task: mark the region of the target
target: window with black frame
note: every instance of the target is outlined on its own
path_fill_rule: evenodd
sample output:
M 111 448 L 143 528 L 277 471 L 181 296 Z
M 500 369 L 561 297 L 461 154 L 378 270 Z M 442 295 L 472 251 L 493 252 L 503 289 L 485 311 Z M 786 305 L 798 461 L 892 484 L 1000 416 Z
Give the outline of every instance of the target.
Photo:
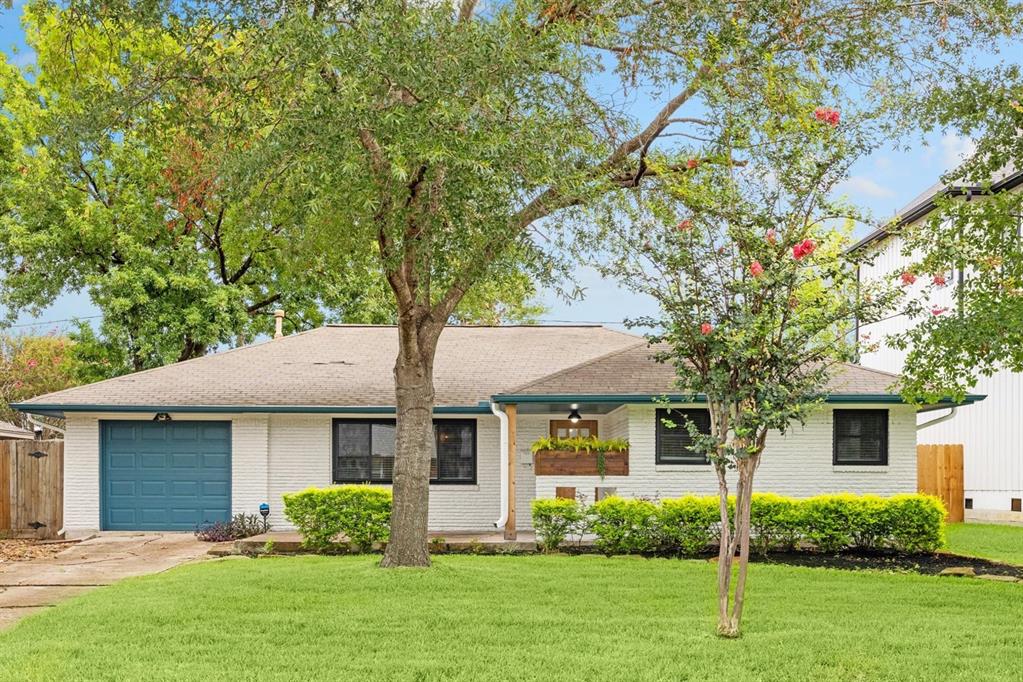
M 395 446 L 395 421 L 391 419 L 335 419 L 332 427 L 333 483 L 375 483 L 388 484 L 392 482 Z M 431 483 L 476 483 L 476 420 L 451 420 L 434 421 L 434 438 L 431 465 Z
M 888 465 L 888 410 L 878 409 L 862 410 L 833 410 L 833 464 L 838 465 Z
M 688 428 L 689 421 L 696 425 L 700 434 L 710 434 L 710 418 L 709 411 L 705 409 L 656 409 L 656 436 L 655 451 L 657 464 L 708 464 L 708 459 L 704 453 L 693 449 L 694 443 Z

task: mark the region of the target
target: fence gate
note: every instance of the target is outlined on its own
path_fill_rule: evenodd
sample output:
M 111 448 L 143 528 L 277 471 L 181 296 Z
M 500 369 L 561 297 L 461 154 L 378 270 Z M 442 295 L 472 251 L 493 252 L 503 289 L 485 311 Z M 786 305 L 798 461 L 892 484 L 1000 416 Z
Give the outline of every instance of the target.
M 13 440 L 0 442 L 0 534 L 10 534 L 21 537 L 54 538 L 63 526 L 63 464 L 64 440 Z
M 964 518 L 964 489 L 963 444 L 927 444 L 917 446 L 917 479 L 919 492 L 939 497 L 947 508 L 949 522 L 962 522 Z

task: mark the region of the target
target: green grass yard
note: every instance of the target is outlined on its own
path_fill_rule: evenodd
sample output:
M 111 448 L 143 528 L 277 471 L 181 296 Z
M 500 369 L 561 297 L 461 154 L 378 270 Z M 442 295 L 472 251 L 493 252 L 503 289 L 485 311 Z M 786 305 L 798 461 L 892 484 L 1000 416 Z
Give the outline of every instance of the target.
M 947 542 L 949 551 L 959 554 L 985 558 L 1023 566 L 1023 527 L 1006 525 L 962 523 L 947 526 Z
M 27 619 L 0 636 L 0 680 L 106 679 L 417 680 L 433 679 L 604 680 L 962 680 L 972 682 L 1019 679 L 1023 660 L 1023 585 L 870 571 L 856 572 L 759 564 L 752 565 L 745 637 L 735 642 L 714 637 L 714 564 L 703 561 L 586 556 L 518 557 L 442 556 L 432 569 L 387 571 L 375 567 L 378 557 L 237 559 L 202 563 L 100 589 Z

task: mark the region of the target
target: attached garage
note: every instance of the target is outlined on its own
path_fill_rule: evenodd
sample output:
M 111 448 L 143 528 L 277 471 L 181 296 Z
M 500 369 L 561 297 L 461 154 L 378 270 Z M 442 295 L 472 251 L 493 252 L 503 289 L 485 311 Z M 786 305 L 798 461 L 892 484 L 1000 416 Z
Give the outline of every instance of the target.
M 106 530 L 166 530 L 189 531 L 202 523 L 229 520 L 231 507 L 231 423 L 218 421 L 118 421 L 100 422 L 101 452 L 101 529 Z

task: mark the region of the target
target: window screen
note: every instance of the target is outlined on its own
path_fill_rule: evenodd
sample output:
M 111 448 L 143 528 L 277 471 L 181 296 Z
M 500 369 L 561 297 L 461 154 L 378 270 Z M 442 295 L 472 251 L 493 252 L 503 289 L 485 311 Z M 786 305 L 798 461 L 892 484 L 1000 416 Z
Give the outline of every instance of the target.
M 395 448 L 395 420 L 356 420 L 336 419 L 333 425 L 333 482 L 338 483 L 392 483 Z M 431 483 L 474 483 L 476 476 L 476 420 L 439 420 L 434 423 L 434 436 L 431 466 Z
M 709 411 L 702 409 L 656 409 L 656 464 L 704 464 L 709 463 L 704 453 L 692 450 L 693 440 L 689 432 L 687 418 L 693 422 L 702 434 L 710 434 L 710 420 Z M 666 425 L 665 420 L 672 422 L 673 426 Z
M 882 465 L 888 464 L 888 410 L 833 410 L 834 447 L 833 464 Z

